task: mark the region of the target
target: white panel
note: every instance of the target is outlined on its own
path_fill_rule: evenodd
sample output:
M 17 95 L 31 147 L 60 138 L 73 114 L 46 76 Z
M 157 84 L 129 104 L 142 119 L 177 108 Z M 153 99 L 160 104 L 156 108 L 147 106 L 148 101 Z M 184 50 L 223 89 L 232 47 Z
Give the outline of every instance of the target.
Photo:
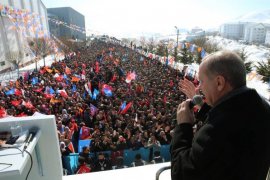
M 24 0 L 24 5 L 25 5 L 24 9 L 29 9 L 27 10 L 31 11 L 31 5 L 30 0 Z
M 18 51 L 17 41 L 16 36 L 17 31 L 15 30 L 9 30 L 13 25 L 10 19 L 8 18 L 3 18 L 4 23 L 7 35 L 8 42 L 10 50 L 13 51 Z
M 9 1 L 10 0 L 0 0 L 0 4 L 8 6 L 10 6 Z
M 4 36 L 5 32 L 4 34 L 4 29 L 2 28 L 0 28 L 0 62 L 4 61 L 5 59 L 5 55 L 4 57 L 5 53 L 5 49 L 4 46 L 5 40 Z M 1 66 L 0 64 L 0 69 L 1 71 L 4 67 L 5 66 Z M 0 22 L 1 24 L 1 20 L 0 18 Z
M 40 6 L 41 14 L 40 15 L 42 19 L 41 23 L 42 21 L 42 25 L 44 29 L 44 31 L 47 35 L 48 33 L 48 25 L 47 20 L 48 22 L 47 17 L 46 13 L 47 14 L 46 12 L 47 10 L 45 6 L 41 3 L 40 2 L 41 8 Z
M 64 175 L 63 180 L 111 180 L 115 179 L 120 180 L 155 180 L 157 171 L 161 169 L 162 168 L 170 166 L 170 162 L 165 162 L 167 163 L 162 163 L 149 165 L 141 166 L 136 167 L 113 170 L 98 172 L 81 174 L 75 175 L 65 176 Z M 171 173 L 170 169 L 167 169 L 160 174 L 159 179 L 162 180 L 171 180 Z M 117 178 L 112 178 L 116 176 L 117 174 Z
M 39 11 L 38 11 L 38 0 L 31 0 L 32 1 L 32 5 L 33 5 L 33 12 L 37 13 L 37 14 L 39 14 Z M 30 1 L 30 0 L 29 0 Z
M 13 0 L 14 7 L 13 5 L 13 7 L 20 9 L 22 9 L 22 5 L 20 0 Z
M 44 115 L 40 114 L 42 115 L 24 117 L 18 118 L 10 117 L 1 119 L 0 124 L 0 131 L 5 131 L 9 130 L 12 124 L 19 124 L 23 129 L 23 131 L 28 129 L 29 130 L 33 129 L 41 131 L 41 135 L 35 147 L 35 154 L 33 154 L 33 168 L 30 173 L 29 180 L 62 180 L 62 172 L 61 157 L 59 143 L 55 121 L 54 116 L 50 115 L 51 116 Z M 2 175 L 0 178 L 2 180 L 20 180 L 25 179 L 27 173 L 30 167 L 26 164 L 26 166 L 23 170 L 21 175 L 16 175 L 12 176 L 12 175 L 4 177 Z M 29 151 L 31 147 L 30 145 Z

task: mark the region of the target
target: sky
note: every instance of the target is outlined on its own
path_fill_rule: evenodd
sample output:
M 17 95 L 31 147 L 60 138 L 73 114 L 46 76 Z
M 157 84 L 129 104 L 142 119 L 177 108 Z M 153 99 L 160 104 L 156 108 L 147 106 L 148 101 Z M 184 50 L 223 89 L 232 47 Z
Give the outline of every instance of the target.
M 47 8 L 60 7 L 71 7 L 85 16 L 86 29 L 87 33 L 104 34 L 120 38 L 125 37 L 133 37 L 148 36 L 155 33 L 165 35 L 176 34 L 176 27 L 182 29 L 187 29 L 189 30 L 195 27 L 199 27 L 205 29 L 205 30 L 219 27 L 222 23 L 227 22 L 240 16 L 255 11 L 270 9 L 270 0 L 187 0 L 108 0 L 41 0 Z

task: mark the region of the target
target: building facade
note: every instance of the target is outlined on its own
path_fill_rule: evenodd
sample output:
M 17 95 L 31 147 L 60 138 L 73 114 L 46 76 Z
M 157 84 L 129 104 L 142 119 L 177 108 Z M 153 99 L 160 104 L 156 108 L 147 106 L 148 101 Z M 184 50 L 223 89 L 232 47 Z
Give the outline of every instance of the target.
M 248 43 L 255 43 L 262 44 L 266 44 L 269 42 L 268 38 L 269 38 L 266 33 L 270 30 L 270 26 L 269 24 L 261 23 L 246 22 L 244 23 L 239 23 L 223 24 L 220 29 L 220 33 L 222 37 L 230 39 L 239 40 L 243 40 Z
M 265 44 L 270 45 L 270 31 L 269 29 L 266 33 Z
M 50 32 L 54 35 L 59 38 L 63 37 L 64 38 L 78 40 L 86 40 L 85 25 L 85 17 L 81 14 L 72 8 L 68 7 L 62 7 L 60 8 L 49 8 L 47 9 L 49 16 L 49 20 Z
M 245 32 L 244 39 L 246 42 L 253 43 L 263 43 L 261 44 L 265 43 L 266 31 L 266 26 L 264 24 L 260 23 L 255 23 L 257 24 L 253 24 L 249 25 L 245 28 Z
M 226 23 L 228 24 L 223 24 L 220 29 L 221 36 L 225 38 L 232 39 L 237 39 L 235 40 L 242 39 L 244 36 L 244 31 L 245 23 Z
M 200 32 L 205 31 L 203 29 L 199 28 L 193 28 L 192 30 L 191 28 L 191 33 L 194 34 L 198 32 Z
M 33 59 L 34 58 L 31 54 L 27 39 L 32 38 L 48 35 L 49 31 L 49 27 L 47 17 L 47 10 L 45 6 L 41 0 L 1 0 L 0 3 L 0 66 L 0 72 L 14 68 L 14 63 L 11 63 L 11 55 L 16 56 L 18 55 L 17 60 L 18 58 L 19 64 L 23 64 Z

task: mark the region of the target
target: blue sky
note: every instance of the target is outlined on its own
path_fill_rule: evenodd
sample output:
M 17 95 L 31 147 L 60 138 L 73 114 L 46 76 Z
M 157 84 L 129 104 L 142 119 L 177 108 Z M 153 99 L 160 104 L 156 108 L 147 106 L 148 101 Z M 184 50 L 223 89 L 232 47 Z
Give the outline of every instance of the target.
M 270 0 L 165 0 L 101 0 L 41 0 L 47 8 L 56 7 L 71 7 L 85 16 L 86 28 L 89 33 L 93 32 L 96 33 L 112 35 L 117 37 L 138 36 L 144 36 L 149 33 L 172 34 L 176 31 L 174 27 L 190 29 L 197 26 L 206 29 L 217 27 L 224 22 L 229 21 L 249 12 L 270 9 Z

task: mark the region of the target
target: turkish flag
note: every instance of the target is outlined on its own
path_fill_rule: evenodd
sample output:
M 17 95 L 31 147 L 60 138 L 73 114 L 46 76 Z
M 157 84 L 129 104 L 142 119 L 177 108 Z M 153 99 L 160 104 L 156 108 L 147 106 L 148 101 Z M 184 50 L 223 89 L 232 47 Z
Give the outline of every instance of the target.
M 23 104 L 26 108 L 30 109 L 33 109 L 34 107 L 30 101 L 27 102 L 23 101 L 22 106 Z
M 21 104 L 21 100 L 14 100 L 10 102 L 12 103 L 11 104 L 16 107 L 20 105 Z

